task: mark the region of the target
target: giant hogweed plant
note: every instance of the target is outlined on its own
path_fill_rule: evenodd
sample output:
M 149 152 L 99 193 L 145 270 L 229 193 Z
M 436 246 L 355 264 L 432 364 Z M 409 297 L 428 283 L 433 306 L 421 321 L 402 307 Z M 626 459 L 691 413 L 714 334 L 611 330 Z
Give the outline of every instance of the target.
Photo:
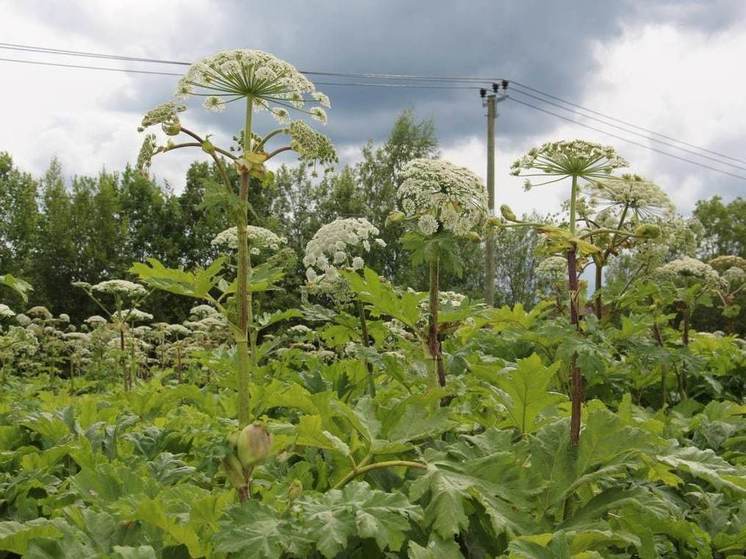
M 578 265 L 578 257 L 599 253 L 600 249 L 589 241 L 590 233 L 577 230 L 578 204 L 581 187 L 589 183 L 609 178 L 614 170 L 629 165 L 612 147 L 579 140 L 546 143 L 533 149 L 512 164 L 511 171 L 513 175 L 526 177 L 525 188 L 530 188 L 559 182 L 570 179 L 569 220 L 567 229 L 539 226 L 538 230 L 545 234 L 552 250 L 565 253 L 567 260 L 570 323 L 580 330 L 580 308 L 581 310 Z M 571 440 L 574 447 L 579 443 L 583 391 L 582 374 L 573 355 L 570 362 L 572 411 L 571 420 Z M 510 221 L 518 221 L 509 209 L 505 208 L 502 215 Z M 548 180 L 536 182 L 536 178 Z
M 126 332 L 133 327 L 134 323 L 152 320 L 153 316 L 137 308 L 143 303 L 150 293 L 144 286 L 127 280 L 116 279 L 103 281 L 94 285 L 81 281 L 73 282 L 73 286 L 84 290 L 89 297 L 106 315 L 114 326 L 119 338 L 119 359 L 123 384 L 125 391 L 131 390 L 133 383 L 133 375 L 134 359 L 130 360 L 129 367 L 127 361 Z M 103 300 L 104 296 L 111 300 L 111 304 L 107 304 Z M 133 342 L 130 354 L 134 355 L 135 347 Z
M 249 392 L 250 371 L 257 366 L 257 328 L 252 301 L 254 291 L 268 289 L 282 274 L 272 269 L 252 270 L 248 217 L 252 180 L 267 177 L 266 162 L 281 153 L 292 150 L 304 161 L 330 163 L 336 160 L 334 149 L 326 137 L 314 131 L 303 120 L 290 121 L 290 111 L 298 112 L 324 122 L 329 101 L 323 93 L 317 91 L 311 81 L 290 64 L 262 51 L 240 49 L 221 52 L 203 59 L 191 66 L 178 85 L 176 95 L 180 98 L 201 97 L 205 108 L 211 111 L 224 111 L 229 104 L 237 103 L 243 107 L 243 125 L 236 152 L 214 145 L 209 136 L 201 135 L 182 125 L 180 115 L 187 107 L 176 101 L 167 102 L 145 115 L 141 128 L 159 125 L 170 140 L 159 146 L 153 134 L 146 135 L 139 160 L 140 166 L 147 170 L 154 155 L 184 148 L 199 148 L 210 156 L 220 173 L 225 186 L 224 199 L 235 221 L 237 253 L 237 268 L 235 281 L 228 283 L 218 277 L 223 261 L 217 260 L 209 269 L 190 276 L 181 275 L 181 282 L 193 283 L 188 287 L 171 285 L 170 290 L 202 299 L 214 304 L 232 319 L 231 324 L 238 355 L 238 417 L 241 428 L 250 423 Z M 150 267 L 141 265 L 134 268 L 146 282 L 169 290 L 169 283 L 180 283 L 174 274 L 153 262 Z M 262 136 L 254 130 L 254 116 L 256 111 L 267 111 L 282 125 Z M 268 152 L 270 140 L 284 136 L 289 137 L 290 143 Z M 227 171 L 229 165 L 235 166 L 240 182 L 237 191 Z M 235 299 L 236 312 L 231 314 L 225 304 L 229 298 Z M 172 138 L 185 135 L 189 141 L 175 142 Z M 222 291 L 219 295 L 212 295 L 213 290 Z
M 487 220 L 487 194 L 481 179 L 467 169 L 442 160 L 424 159 L 414 159 L 405 166 L 401 175 L 402 181 L 397 190 L 397 196 L 401 210 L 390 216 L 390 220 L 403 221 L 410 229 L 402 238 L 403 245 L 413 253 L 413 264 L 425 263 L 428 267 L 429 280 L 428 301 L 429 316 L 428 321 L 427 347 L 433 366 L 433 372 L 439 386 L 443 387 L 446 383 L 446 372 L 438 326 L 440 282 L 441 268 L 447 265 L 460 274 L 461 268 L 458 253 L 457 239 L 464 238 L 480 241 L 479 232 Z
M 362 300 L 351 291 L 344 275 L 340 271 L 355 273 L 362 271 L 365 266 L 364 256 L 369 252 L 374 244 L 385 247 L 385 241 L 379 237 L 379 230 L 364 218 L 341 218 L 321 227 L 306 245 L 303 263 L 306 268 L 307 287 L 310 293 L 327 295 L 340 309 L 350 303 L 354 308 L 359 321 L 362 344 L 365 352 L 371 345 L 365 309 Z M 375 397 L 376 392 L 373 368 L 363 354 L 362 361 L 367 373 L 368 392 L 371 397 Z

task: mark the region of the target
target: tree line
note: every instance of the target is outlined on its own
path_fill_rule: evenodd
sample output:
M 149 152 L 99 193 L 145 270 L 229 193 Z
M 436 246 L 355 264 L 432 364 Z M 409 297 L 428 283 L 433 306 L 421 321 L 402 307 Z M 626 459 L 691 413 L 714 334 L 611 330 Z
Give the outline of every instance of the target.
M 231 224 L 223 206 L 211 203 L 219 188 L 217 169 L 208 162 L 194 162 L 187 172 L 183 189 L 177 193 L 169 186 L 152 180 L 128 165 L 122 172 L 102 171 L 97 177 L 75 176 L 68 181 L 58 161 L 54 160 L 40 179 L 18 168 L 9 153 L 0 153 L 0 271 L 28 280 L 34 287 L 29 305 L 43 305 L 56 313 L 65 312 L 78 321 L 98 312 L 85 293 L 70 286 L 73 281 L 93 282 L 125 277 L 132 263 L 155 257 L 168 266 L 191 268 L 208 264 L 218 253 L 210 241 Z M 306 244 L 320 226 L 338 217 L 364 216 L 379 229 L 387 247 L 374 249 L 368 264 L 399 285 L 412 285 L 421 289 L 424 275 L 397 241 L 401 233 L 396 224 L 385 226 L 386 218 L 396 205 L 395 193 L 402 167 L 413 158 L 438 156 L 438 142 L 433 120 L 419 119 L 408 109 L 397 118 L 385 143 L 364 145 L 360 162 L 323 173 L 307 165 L 281 166 L 269 181 L 252 184 L 250 222 L 287 237 L 286 261 L 291 269 L 284 282 L 284 291 L 274 294 L 266 304 L 279 307 L 296 304 L 303 278 L 302 254 Z M 504 229 L 497 240 L 496 304 L 533 306 L 539 293 L 536 268 L 542 257 L 537 253 L 538 237 L 526 229 Z M 739 198 L 727 204 L 716 197 L 698 203 L 693 214 L 702 222 L 704 232 L 699 251 L 704 259 L 726 253 L 746 257 L 746 200 Z M 464 241 L 460 252 L 464 273 L 444 277 L 441 282 L 446 288 L 479 298 L 483 292 L 483 244 Z M 146 306 L 161 320 L 181 320 L 187 312 L 186 300 L 155 292 Z M 717 328 L 717 315 L 704 313 L 703 318 Z

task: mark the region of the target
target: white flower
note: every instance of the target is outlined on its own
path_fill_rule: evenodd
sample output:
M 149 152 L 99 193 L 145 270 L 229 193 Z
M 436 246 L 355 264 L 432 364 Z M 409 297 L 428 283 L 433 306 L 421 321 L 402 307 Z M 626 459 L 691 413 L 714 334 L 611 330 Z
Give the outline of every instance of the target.
M 153 315 L 135 308 L 131 309 L 126 309 L 112 313 L 112 318 L 118 321 L 135 322 L 145 322 L 153 319 Z
M 221 112 L 225 110 L 226 106 L 225 101 L 221 98 L 217 96 L 210 96 L 204 99 L 203 104 L 204 108 L 210 111 L 215 112 Z
M 195 317 L 201 319 L 212 316 L 218 314 L 218 311 L 213 307 L 209 305 L 205 304 L 201 304 L 195 306 L 190 309 L 189 314 L 191 317 Z
M 417 220 L 417 226 L 424 235 L 432 235 L 441 228 L 458 236 L 465 236 L 472 230 L 482 224 L 487 215 L 487 199 L 485 187 L 477 176 L 469 170 L 442 160 L 422 159 L 414 159 L 407 164 L 402 173 L 403 180 L 397 192 L 401 208 L 406 217 Z
M 306 102 L 306 96 L 311 95 L 321 103 L 323 99 L 310 81 L 292 65 L 268 53 L 258 50 L 236 49 L 223 51 L 202 59 L 191 66 L 177 86 L 177 96 L 183 98 L 192 95 L 208 95 L 222 98 L 223 101 L 238 98 L 251 98 L 258 108 L 269 108 L 273 105 L 290 106 L 302 110 Z M 272 110 L 273 115 L 278 116 L 276 112 Z
M 559 256 L 551 256 L 541 261 L 536 268 L 536 273 L 539 280 L 553 284 L 563 282 L 567 276 L 567 261 L 565 257 Z
M 169 336 L 178 337 L 184 337 L 188 336 L 191 332 L 188 328 L 180 324 L 169 324 L 167 328 L 167 332 Z
M 318 91 L 312 92 L 312 98 L 318 102 L 319 102 L 320 106 L 326 108 L 330 108 L 330 101 L 328 96 Z
M 91 290 L 101 293 L 103 293 L 117 297 L 137 298 L 146 295 L 147 291 L 145 287 L 139 284 L 125 280 L 107 280 L 92 286 Z
M 178 113 L 182 112 L 186 110 L 186 105 L 171 101 L 159 105 L 145 114 L 141 123 L 140 131 L 157 124 L 161 124 L 163 131 L 168 135 L 174 135 L 179 133 L 181 127 Z
M 312 118 L 324 124 L 328 123 L 327 122 L 327 115 L 323 108 L 318 107 L 314 107 L 309 111 Z
M 277 235 L 270 230 L 260 227 L 247 225 L 248 241 L 252 249 L 278 251 L 282 245 L 287 243 L 286 239 Z M 218 234 L 211 242 L 212 246 L 225 247 L 236 250 L 238 246 L 237 231 L 237 227 L 231 227 Z
M 317 281 L 318 277 L 317 273 L 314 269 L 310 267 L 306 269 L 306 276 L 307 280 L 309 283 L 313 283 Z
M 7 319 L 12 318 L 16 316 L 16 313 L 10 309 L 7 305 L 4 304 L 0 304 L 0 318 L 4 318 Z
M 290 147 L 296 152 L 301 160 L 309 162 L 316 161 L 324 165 L 330 165 L 337 162 L 338 158 L 332 143 L 328 137 L 314 130 L 303 121 L 293 121 L 288 128 L 291 139 Z
M 629 174 L 624 174 L 620 177 L 612 177 L 592 182 L 591 187 L 591 196 L 594 203 L 600 203 L 610 208 L 617 208 L 626 209 L 633 212 L 639 216 L 651 216 L 671 214 L 674 210 L 673 204 L 667 194 L 660 189 L 657 185 L 637 175 Z
M 723 282 L 716 270 L 709 265 L 697 259 L 685 256 L 668 263 L 660 267 L 657 271 L 659 275 L 666 277 L 677 283 L 688 283 L 687 280 L 691 279 L 703 283 L 706 287 L 715 288 L 721 287 Z
M 419 218 L 418 223 L 418 228 L 420 232 L 424 235 L 428 236 L 432 235 L 438 231 L 439 225 L 438 220 L 430 214 L 425 214 Z
M 28 316 L 35 318 L 47 320 L 52 318 L 52 314 L 46 307 L 42 306 L 35 306 L 27 310 Z
M 364 261 L 361 257 L 357 256 L 353 258 L 352 262 L 352 266 L 353 270 L 360 270 L 365 266 L 365 262 Z
M 83 321 L 90 326 L 95 327 L 106 324 L 107 320 L 103 317 L 99 315 L 93 315 L 89 317 Z
M 539 171 L 549 177 L 553 176 L 558 177 L 577 176 L 587 178 L 605 178 L 615 169 L 628 166 L 628 162 L 618 155 L 613 147 L 580 140 L 564 141 L 548 142 L 537 148 L 532 149 L 520 159 L 514 161 L 511 167 L 511 174 L 519 176 L 522 170 L 533 171 Z M 534 185 L 526 178 L 525 188 L 529 189 Z

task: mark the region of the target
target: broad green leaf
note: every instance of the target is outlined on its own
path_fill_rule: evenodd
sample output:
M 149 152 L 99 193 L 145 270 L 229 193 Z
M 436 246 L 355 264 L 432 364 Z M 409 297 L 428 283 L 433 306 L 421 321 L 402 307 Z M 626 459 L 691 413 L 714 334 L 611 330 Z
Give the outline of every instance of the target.
M 530 357 L 518 360 L 515 369 L 508 371 L 497 378 L 498 385 L 505 394 L 501 399 L 509 415 L 508 420 L 508 425 L 515 427 L 523 434 L 535 431 L 538 426 L 538 418 L 542 411 L 566 399 L 564 395 L 552 392 L 548 389 L 559 367 L 559 362 L 549 366 L 544 366 L 538 355 L 532 353 Z
M 283 518 L 268 506 L 256 500 L 251 500 L 229 510 L 226 519 L 220 523 L 220 528 L 213 538 L 215 550 L 220 553 L 235 553 L 240 557 L 247 559 L 279 559 L 285 551 L 299 557 L 304 555 L 310 540 L 303 536 L 302 528 L 295 523 Z
M 362 301 L 369 304 L 377 315 L 386 315 L 395 318 L 411 328 L 416 329 L 420 314 L 420 302 L 425 298 L 427 294 L 418 294 L 405 291 L 399 294 L 389 285 L 380 279 L 377 273 L 366 267 L 363 278 L 357 272 L 342 272 L 350 287 Z
M 373 489 L 365 482 L 351 482 L 341 490 L 331 490 L 315 499 L 307 498 L 299 502 L 303 514 L 302 523 L 308 528 L 306 534 L 317 542 L 317 548 L 326 559 L 336 557 L 339 552 L 345 549 L 350 539 L 354 537 L 374 539 L 380 551 L 390 550 L 398 551 L 406 539 L 405 534 L 410 528 L 410 520 L 419 518 L 421 508 L 411 504 L 402 493 L 388 493 Z
M 63 532 L 55 521 L 51 521 L 44 518 L 39 518 L 23 523 L 12 521 L 8 521 L 0 522 L 0 550 L 9 551 L 20 555 L 24 555 L 30 543 L 39 538 L 58 538 L 63 536 Z
M 29 283 L 10 274 L 0 275 L 0 285 L 5 286 L 13 290 L 21 297 L 24 302 L 28 302 L 28 296 L 29 292 L 33 291 L 33 287 Z
M 218 286 L 219 279 L 218 275 L 221 271 L 225 261 L 225 257 L 219 257 L 206 269 L 199 268 L 193 272 L 186 271 L 182 269 L 167 268 L 155 258 L 148 259 L 147 263 L 136 263 L 130 268 L 130 272 L 137 275 L 141 281 L 152 287 L 169 292 L 204 300 L 210 300 L 210 291 Z

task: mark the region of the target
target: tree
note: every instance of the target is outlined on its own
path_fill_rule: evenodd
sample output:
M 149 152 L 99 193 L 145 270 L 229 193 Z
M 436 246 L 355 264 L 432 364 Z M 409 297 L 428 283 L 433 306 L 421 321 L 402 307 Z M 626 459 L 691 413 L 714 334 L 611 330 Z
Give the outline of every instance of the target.
M 3 152 L 0 156 L 0 269 L 5 273 L 12 273 L 16 274 L 28 271 L 34 242 L 34 233 L 39 217 L 36 200 L 38 187 L 37 183 L 30 174 L 19 171 L 14 165 L 10 155 Z
M 746 257 L 746 199 L 739 197 L 724 205 L 721 196 L 715 196 L 711 199 L 698 201 L 693 214 L 703 225 L 705 234 L 700 247 L 699 254 L 705 261 L 717 256 L 728 255 Z

